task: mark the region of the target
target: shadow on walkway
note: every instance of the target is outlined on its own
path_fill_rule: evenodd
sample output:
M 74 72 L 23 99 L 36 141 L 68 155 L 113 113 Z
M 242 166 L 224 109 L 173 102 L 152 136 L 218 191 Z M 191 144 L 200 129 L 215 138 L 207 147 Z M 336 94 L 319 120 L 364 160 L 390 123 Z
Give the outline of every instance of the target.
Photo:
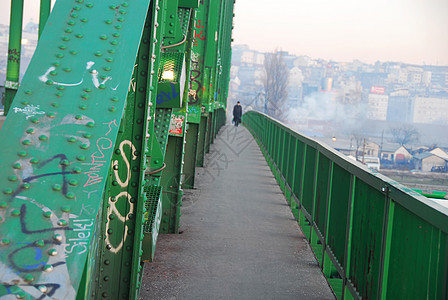
M 227 125 L 222 128 L 207 157 L 205 168 L 197 168 L 196 189 L 186 190 L 183 200 L 181 223 L 182 234 L 174 235 L 159 235 L 154 263 L 146 263 L 140 299 L 335 299 L 307 243 L 284 198 L 258 146 L 246 128 Z

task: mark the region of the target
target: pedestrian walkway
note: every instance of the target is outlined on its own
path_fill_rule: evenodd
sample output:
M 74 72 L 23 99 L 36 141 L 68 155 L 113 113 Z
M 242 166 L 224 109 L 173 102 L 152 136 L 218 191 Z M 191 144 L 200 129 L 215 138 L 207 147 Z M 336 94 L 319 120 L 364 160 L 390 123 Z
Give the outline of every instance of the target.
M 299 227 L 256 142 L 246 128 L 228 125 L 223 127 L 207 155 L 206 168 L 197 168 L 198 173 L 195 180 L 196 190 L 185 191 L 181 221 L 181 234 L 171 235 L 160 235 L 157 244 L 155 262 L 146 264 L 140 299 L 335 299 Z

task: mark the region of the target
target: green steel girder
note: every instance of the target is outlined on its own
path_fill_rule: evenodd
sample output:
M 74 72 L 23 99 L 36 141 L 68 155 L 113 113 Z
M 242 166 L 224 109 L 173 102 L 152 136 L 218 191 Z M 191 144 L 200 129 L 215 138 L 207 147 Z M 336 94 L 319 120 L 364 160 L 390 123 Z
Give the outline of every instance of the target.
M 9 31 L 8 57 L 7 64 L 7 70 L 5 86 L 5 93 L 4 114 L 7 115 L 10 109 L 13 100 L 16 94 L 19 84 L 20 70 L 21 48 L 23 13 L 23 5 L 24 0 L 11 0 L 11 10 L 10 19 L 11 21 Z
M 39 297 L 45 292 L 55 298 L 63 299 L 84 298 L 90 292 L 86 286 L 94 274 L 97 255 L 97 240 L 101 239 L 98 225 L 102 216 L 101 205 L 114 144 L 118 134 L 118 130 L 148 8 L 149 0 L 119 6 L 108 1 L 85 2 L 78 0 L 73 2 L 58 1 L 53 9 L 32 60 L 12 105 L 10 116 L 6 120 L 0 134 L 1 139 L 10 141 L 10 146 L 3 149 L 0 159 L 2 190 L 0 204 L 2 250 L 0 256 L 2 266 L 0 294 L 14 293 L 19 297 Z
M 227 92 L 222 89 L 222 68 L 212 64 L 224 65 L 219 51 L 230 50 L 230 40 L 216 42 L 215 37 L 222 29 L 228 36 L 231 22 L 223 20 L 222 7 L 233 8 L 233 2 L 209 6 L 209 1 L 187 0 L 143 0 L 138 3 L 106 0 L 88 1 L 82 0 L 58 1 L 49 17 L 50 0 L 41 0 L 41 15 L 38 47 L 22 82 L 0 134 L 0 138 L 10 141 L 9 147 L 2 150 L 0 160 L 2 191 L 0 198 L 0 297 L 11 294 L 24 299 L 58 298 L 63 299 L 108 298 L 136 299 L 139 292 L 144 261 L 153 261 L 158 232 L 179 232 L 183 186 L 193 187 L 194 183 L 189 176 L 194 170 L 197 155 L 203 154 L 224 122 L 222 110 Z M 175 65 L 178 76 L 174 92 L 169 80 L 167 89 L 163 85 L 163 70 L 170 55 L 179 56 L 180 63 Z M 177 99 L 156 108 L 161 92 L 179 94 Z M 18 74 L 11 67 L 8 88 L 18 88 Z M 10 47 L 16 47 L 19 40 L 18 34 L 10 34 Z M 208 28 L 210 22 L 212 31 L 204 33 L 201 26 Z M 211 59 L 206 66 L 207 54 Z M 14 14 L 22 10 L 14 8 Z

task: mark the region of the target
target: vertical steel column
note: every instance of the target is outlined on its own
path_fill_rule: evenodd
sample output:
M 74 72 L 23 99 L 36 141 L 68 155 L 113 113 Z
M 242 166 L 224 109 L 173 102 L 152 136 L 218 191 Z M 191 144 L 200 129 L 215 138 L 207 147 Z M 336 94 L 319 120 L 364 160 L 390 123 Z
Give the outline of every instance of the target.
M 186 133 L 186 137 L 187 141 L 185 148 L 185 157 L 186 157 L 184 165 L 184 189 L 193 189 L 194 187 L 195 172 L 198 138 L 199 124 L 189 123 L 189 127 Z
M 4 114 L 7 114 L 19 86 L 20 68 L 21 46 L 23 15 L 23 6 L 24 0 L 11 0 L 10 28 L 9 29 L 9 40 L 8 53 L 7 70 L 5 86 L 5 93 Z
M 40 38 L 50 13 L 51 9 L 51 0 L 41 0 L 40 8 L 39 25 L 39 38 Z

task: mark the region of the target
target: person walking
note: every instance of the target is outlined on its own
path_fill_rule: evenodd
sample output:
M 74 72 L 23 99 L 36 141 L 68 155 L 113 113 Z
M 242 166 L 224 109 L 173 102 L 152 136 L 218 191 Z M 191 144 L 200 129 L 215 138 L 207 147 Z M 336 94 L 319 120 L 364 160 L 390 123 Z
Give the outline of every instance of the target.
M 234 105 L 233 112 L 233 116 L 234 124 L 237 128 L 240 123 L 241 123 L 242 113 L 242 105 L 241 107 L 240 102 L 239 100 L 235 106 Z

